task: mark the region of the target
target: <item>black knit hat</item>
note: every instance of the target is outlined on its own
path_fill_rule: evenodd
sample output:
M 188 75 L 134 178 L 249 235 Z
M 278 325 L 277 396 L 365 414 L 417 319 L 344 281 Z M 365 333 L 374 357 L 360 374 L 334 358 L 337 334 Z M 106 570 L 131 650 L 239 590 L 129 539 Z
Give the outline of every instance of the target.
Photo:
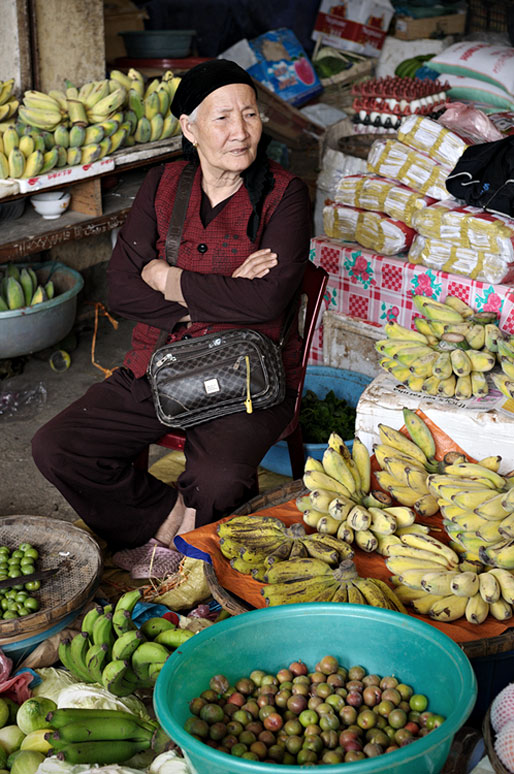
M 184 75 L 176 91 L 170 107 L 172 114 L 178 118 L 183 114 L 189 115 L 208 95 L 219 88 L 227 85 L 240 83 L 250 85 L 257 94 L 255 85 L 250 75 L 241 67 L 233 61 L 222 59 L 213 59 L 195 66 Z

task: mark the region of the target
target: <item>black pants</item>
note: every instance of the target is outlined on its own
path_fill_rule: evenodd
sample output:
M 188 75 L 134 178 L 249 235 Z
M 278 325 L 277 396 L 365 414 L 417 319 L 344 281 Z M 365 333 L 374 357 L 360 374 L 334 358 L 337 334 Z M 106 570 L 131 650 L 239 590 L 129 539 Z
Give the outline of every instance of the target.
M 133 547 L 143 544 L 153 536 L 171 511 L 179 489 L 187 506 L 197 509 L 196 527 L 218 520 L 249 499 L 256 491 L 257 466 L 291 420 L 294 409 L 295 395 L 289 392 L 284 402 L 275 407 L 250 414 L 238 413 L 191 428 L 187 432 L 185 448 L 186 468 L 177 481 L 177 489 L 163 483 L 147 472 L 134 467 L 133 462 L 141 451 L 164 435 L 169 429 L 157 420 L 146 378 L 136 380 L 129 369 L 119 368 L 109 379 L 91 386 L 85 394 L 37 431 L 32 441 L 33 458 L 40 471 L 61 493 L 87 525 L 114 548 Z

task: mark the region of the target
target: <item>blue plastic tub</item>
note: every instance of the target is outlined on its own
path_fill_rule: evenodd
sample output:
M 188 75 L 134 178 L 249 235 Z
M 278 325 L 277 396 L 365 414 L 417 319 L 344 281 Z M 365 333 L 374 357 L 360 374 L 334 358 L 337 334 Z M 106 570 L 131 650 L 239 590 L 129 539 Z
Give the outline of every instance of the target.
M 321 366 L 308 366 L 304 386 L 304 395 L 307 390 L 312 390 L 320 399 L 324 399 L 329 391 L 333 390 L 337 398 L 344 399 L 352 406 L 356 407 L 359 399 L 366 386 L 372 381 L 372 377 L 356 372 L 336 368 Z M 287 441 L 278 441 L 266 454 L 260 464 L 263 468 L 282 475 L 292 476 Z M 327 444 L 308 444 L 304 444 L 305 455 L 321 460 Z M 353 438 L 344 439 L 351 450 L 353 444 Z M 337 427 L 332 428 L 337 432 Z
M 469 660 L 460 647 L 433 626 L 403 614 L 368 606 L 331 603 L 307 603 L 260 609 L 239 615 L 201 631 L 179 648 L 168 658 L 157 679 L 154 691 L 154 707 L 160 724 L 182 750 L 197 774 L 299 774 L 300 766 L 253 762 L 217 751 L 187 733 L 183 727 L 189 713 L 189 702 L 207 688 L 210 678 L 216 674 L 224 674 L 232 684 L 256 668 L 276 673 L 279 668 L 296 660 L 303 660 L 311 670 L 324 655 L 335 655 L 344 667 L 360 664 L 371 673 L 395 676 L 429 698 L 429 709 L 446 717 L 444 723 L 426 736 L 403 748 L 377 757 L 356 762 L 322 766 L 329 774 L 438 774 L 447 759 L 454 735 L 466 721 L 474 706 L 477 693 L 476 679 Z

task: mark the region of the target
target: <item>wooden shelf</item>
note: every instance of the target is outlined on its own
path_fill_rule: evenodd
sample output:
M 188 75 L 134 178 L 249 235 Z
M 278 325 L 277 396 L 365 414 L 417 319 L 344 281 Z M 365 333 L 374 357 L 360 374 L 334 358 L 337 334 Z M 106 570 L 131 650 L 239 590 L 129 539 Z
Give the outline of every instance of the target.
M 57 220 L 45 220 L 33 210 L 32 205 L 28 201 L 23 215 L 17 219 L 2 221 L 0 235 L 0 264 L 19 259 L 31 254 L 42 252 L 63 243 L 98 235 L 120 227 L 124 222 L 148 168 L 155 164 L 170 160 L 180 155 L 179 138 L 172 138 L 172 142 L 162 141 L 118 152 L 116 167 L 108 173 L 67 184 L 60 184 L 55 188 L 70 188 L 72 197 L 69 209 Z M 114 177 L 119 179 L 112 189 L 102 191 L 102 181 L 103 177 Z M 2 199 L 0 203 L 31 196 L 19 193 Z

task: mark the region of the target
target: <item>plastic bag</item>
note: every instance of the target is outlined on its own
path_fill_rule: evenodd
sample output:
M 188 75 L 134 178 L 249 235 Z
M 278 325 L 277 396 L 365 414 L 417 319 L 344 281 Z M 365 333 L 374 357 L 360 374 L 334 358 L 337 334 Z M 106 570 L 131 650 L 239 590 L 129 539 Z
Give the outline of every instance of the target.
M 5 388 L 0 393 L 0 416 L 3 420 L 31 418 L 36 415 L 42 405 L 46 402 L 47 396 L 47 391 L 42 381 L 35 385 L 30 385 L 17 383 L 13 380 L 8 383 Z
M 447 175 L 447 169 L 439 164 L 428 156 L 396 140 L 385 140 L 380 139 L 373 142 L 368 155 L 367 164 L 367 171 L 391 179 L 397 180 L 406 186 L 425 195 L 438 200 L 448 198 L 449 194 L 445 186 Z
M 401 221 L 410 226 L 413 215 L 419 209 L 425 208 L 436 200 L 429 197 L 424 196 L 413 190 L 386 178 L 369 175 L 348 175 L 341 178 L 335 194 L 332 198 L 339 203 L 363 209 L 384 212 L 391 217 Z
M 495 284 L 501 283 L 509 273 L 512 265 L 505 261 L 501 255 L 463 248 L 446 241 L 435 239 L 428 239 L 418 234 L 415 238 L 409 251 L 408 257 L 409 263 L 420 264 L 442 271 L 450 272 L 456 274 L 462 274 L 473 280 L 489 282 Z
M 450 102 L 444 113 L 439 117 L 438 122 L 448 129 L 465 136 L 475 143 L 489 142 L 503 139 L 503 134 L 495 127 L 493 123 L 484 112 L 476 108 L 471 105 L 460 102 Z
M 175 575 L 169 577 L 165 582 L 155 589 L 145 586 L 145 598 L 150 598 L 154 602 L 163 604 L 173 610 L 177 610 L 193 607 L 210 596 L 210 590 L 204 575 L 204 564 L 203 560 L 186 557 L 181 563 L 179 570 Z
M 402 121 L 398 134 L 398 140 L 412 148 L 427 153 L 429 157 L 451 171 L 467 147 L 467 143 L 455 133 L 451 131 L 440 123 L 424 116 L 412 115 Z
M 416 232 L 403 222 L 388 217 L 382 212 L 369 211 L 355 208 L 333 202 L 329 202 L 324 208 L 323 213 L 325 234 L 330 237 L 350 241 L 355 241 L 364 246 L 386 255 L 395 255 L 409 249 Z

